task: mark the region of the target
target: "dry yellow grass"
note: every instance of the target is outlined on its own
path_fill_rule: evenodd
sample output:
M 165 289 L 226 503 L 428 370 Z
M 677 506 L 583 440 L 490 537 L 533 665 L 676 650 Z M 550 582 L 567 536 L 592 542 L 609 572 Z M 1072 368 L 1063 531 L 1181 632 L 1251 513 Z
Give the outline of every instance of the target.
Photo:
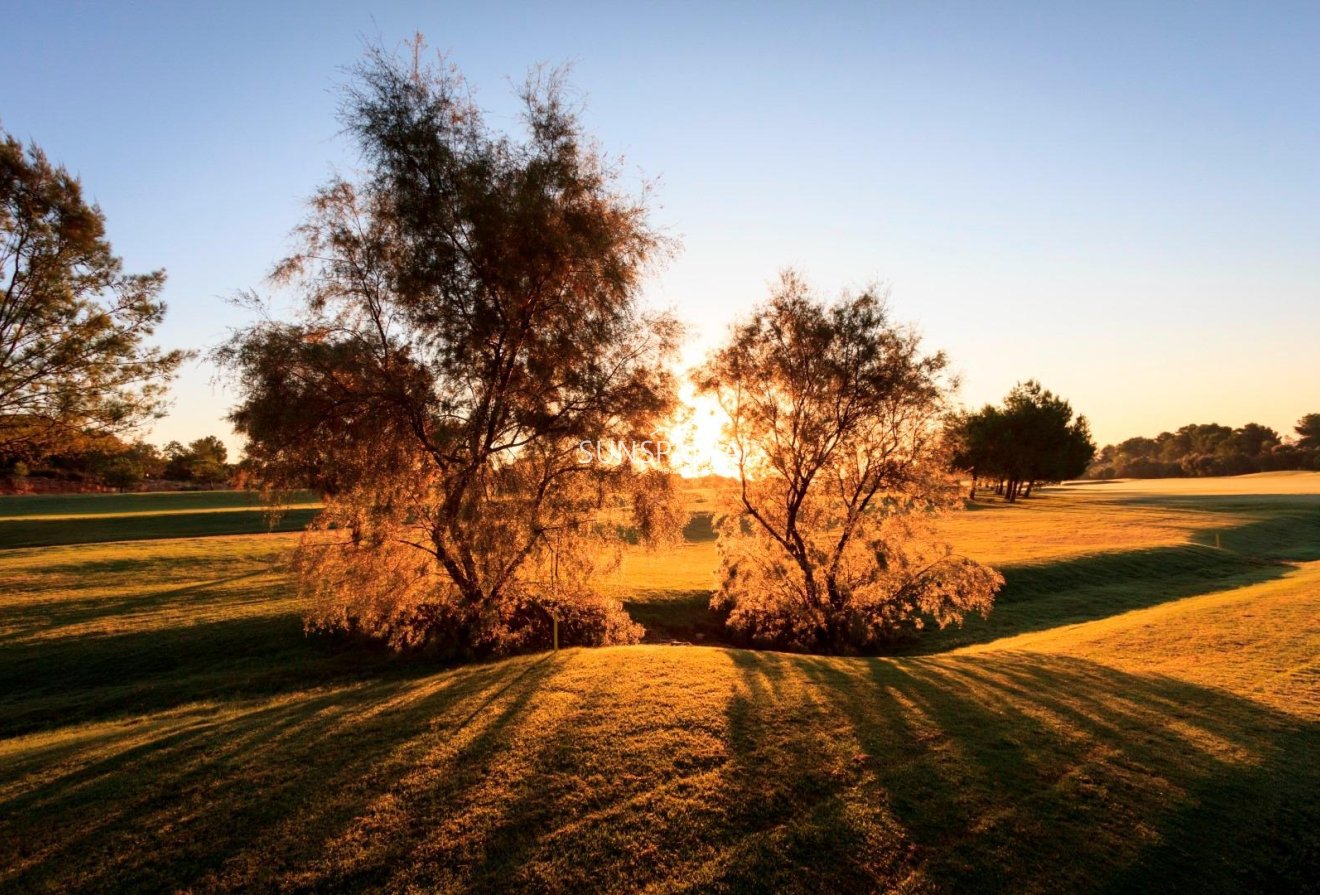
M 1148 497 L 1162 495 L 1201 497 L 1212 496 L 1250 496 L 1315 495 L 1320 488 L 1320 473 L 1305 471 L 1278 471 L 1226 477 L 1163 479 L 1122 479 L 1099 482 L 1072 483 L 1061 487 L 1070 491 L 1092 489 L 1117 496 L 1132 495 Z
M 1014 504 L 998 502 L 975 504 L 971 510 L 951 514 L 940 526 L 941 535 L 960 553 L 995 566 L 1012 565 L 1062 559 L 1103 552 L 1117 552 L 1190 543 L 1194 534 L 1232 526 L 1241 522 L 1244 517 L 1189 508 L 1130 505 L 1090 492 L 1048 488 L 1029 500 Z
M 972 547 L 1009 560 L 1009 583 L 997 624 L 960 632 L 971 645 L 948 653 L 884 659 L 844 659 L 659 645 L 565 652 L 446 670 L 304 638 L 277 557 L 288 536 L 192 539 L 7 551 L 0 559 L 0 885 L 11 891 L 768 891 L 1300 891 L 1314 882 L 1320 855 L 1320 733 L 1316 659 L 1320 637 L 1320 486 L 1311 491 L 1265 493 L 1262 485 L 1207 496 L 1182 483 L 1139 491 L 1064 489 L 1021 508 L 977 510 L 957 520 Z M 673 615 L 712 585 L 713 543 L 699 540 L 671 554 L 629 553 L 618 585 L 632 605 Z
M 1180 600 L 1077 625 L 1014 636 L 961 650 L 960 654 L 1018 651 L 1079 657 L 1130 673 L 1160 675 L 1233 693 L 1290 714 L 1320 722 L 1320 561 L 1302 564 L 1280 580 Z

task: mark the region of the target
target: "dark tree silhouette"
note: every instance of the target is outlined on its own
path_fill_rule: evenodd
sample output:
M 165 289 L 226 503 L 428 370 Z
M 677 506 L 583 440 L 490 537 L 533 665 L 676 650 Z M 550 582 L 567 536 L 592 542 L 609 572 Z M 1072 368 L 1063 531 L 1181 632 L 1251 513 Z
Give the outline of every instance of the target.
M 207 436 L 190 442 L 186 447 L 177 441 L 167 444 L 164 451 L 165 461 L 163 473 L 165 478 L 177 481 L 193 482 L 213 487 L 225 481 L 230 476 L 230 468 L 227 462 L 228 452 L 223 442 L 216 436 Z
M 1298 446 L 1304 448 L 1320 448 L 1320 413 L 1313 413 L 1303 416 L 1297 423 L 1294 430 L 1298 438 Z
M 996 479 L 995 491 L 1010 502 L 1030 495 L 1035 485 L 1080 477 L 1096 452 L 1085 416 L 1075 416 L 1069 402 L 1047 390 L 1034 380 L 1018 384 L 1006 397 L 1002 407 L 986 406 L 977 412 L 960 414 L 951 418 L 947 426 L 948 437 L 953 447 L 953 463 L 971 474 L 972 484 L 969 496 L 975 498 L 977 481 L 982 478 Z
M 1302 417 L 1295 428 L 1298 438 L 1290 444 L 1271 428 L 1253 422 L 1236 429 L 1218 424 L 1194 424 L 1183 426 L 1175 432 L 1164 432 L 1154 438 L 1136 437 L 1102 448 L 1086 473 L 1091 478 L 1138 478 L 1231 475 L 1279 470 L 1320 470 L 1320 413 Z

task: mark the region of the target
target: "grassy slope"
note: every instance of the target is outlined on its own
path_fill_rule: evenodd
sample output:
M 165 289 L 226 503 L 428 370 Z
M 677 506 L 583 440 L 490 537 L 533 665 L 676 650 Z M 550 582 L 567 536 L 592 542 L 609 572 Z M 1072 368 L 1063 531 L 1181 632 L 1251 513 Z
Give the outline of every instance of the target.
M 889 888 L 901 891 L 1301 890 L 1320 872 L 1320 561 L 1319 503 L 1302 489 L 1293 497 L 1102 491 L 1099 487 L 1018 510 L 985 509 L 957 520 L 964 550 L 1009 564 L 1010 591 L 990 621 L 937 644 L 961 651 L 896 659 L 826 659 L 701 647 L 582 650 L 443 671 L 304 640 L 279 564 L 283 535 L 14 550 L 0 565 L 0 889 L 388 889 L 743 891 Z M 630 554 L 618 587 L 640 592 L 631 602 L 681 625 L 683 602 L 710 585 L 711 542 L 696 541 L 674 557 Z

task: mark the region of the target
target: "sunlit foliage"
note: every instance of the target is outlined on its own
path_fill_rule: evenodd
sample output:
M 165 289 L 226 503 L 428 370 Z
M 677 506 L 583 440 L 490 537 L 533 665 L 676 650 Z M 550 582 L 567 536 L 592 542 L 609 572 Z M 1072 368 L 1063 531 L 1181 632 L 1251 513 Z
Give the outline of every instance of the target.
M 971 612 L 987 613 L 1002 579 L 993 570 L 955 554 L 932 535 L 932 519 L 957 503 L 938 422 L 946 408 L 945 357 L 923 354 L 916 334 L 891 322 L 881 296 L 871 292 L 829 304 L 819 301 L 800 278 L 788 272 L 766 302 L 734 328 L 726 345 L 714 353 L 698 376 L 698 388 L 716 398 L 729 416 L 728 436 L 738 461 L 740 484 L 734 504 L 719 523 L 723 578 L 712 605 L 727 615 L 729 627 L 753 643 L 792 649 L 844 652 L 870 650 L 929 623 L 944 627 Z
M 359 69 L 342 114 L 367 166 L 361 183 L 336 178 L 314 197 L 299 251 L 278 267 L 277 278 L 300 289 L 303 315 L 294 322 L 268 321 L 239 334 L 219 355 L 236 373 L 243 396 L 231 420 L 247 438 L 250 474 L 271 489 L 312 485 L 328 496 L 325 510 L 300 547 L 296 561 L 301 590 L 312 602 L 310 626 L 365 632 L 403 648 L 423 645 L 468 654 L 500 653 L 549 643 L 552 616 L 559 618 L 568 644 L 634 642 L 641 630 L 593 584 L 624 533 L 660 540 L 677 533 L 678 515 L 663 510 L 671 486 L 663 469 L 583 459 L 582 442 L 649 438 L 674 406 L 674 384 L 667 363 L 679 333 L 671 318 L 644 314 L 636 299 L 643 277 L 669 246 L 647 221 L 645 199 L 624 193 L 616 170 L 586 136 L 557 75 L 535 75 L 522 90 L 524 135 L 516 138 L 492 130 L 460 75 L 450 67 L 425 65 L 420 42 L 406 59 L 376 50 Z
M 145 344 L 163 318 L 165 307 L 158 297 L 165 281 L 164 271 L 128 275 L 106 239 L 104 213 L 83 198 L 81 182 L 63 167 L 52 164 L 42 151 L 0 131 L 0 463 L 29 461 L 78 447 L 88 439 L 129 431 L 160 414 L 169 381 L 187 354 L 181 351 L 166 352 Z

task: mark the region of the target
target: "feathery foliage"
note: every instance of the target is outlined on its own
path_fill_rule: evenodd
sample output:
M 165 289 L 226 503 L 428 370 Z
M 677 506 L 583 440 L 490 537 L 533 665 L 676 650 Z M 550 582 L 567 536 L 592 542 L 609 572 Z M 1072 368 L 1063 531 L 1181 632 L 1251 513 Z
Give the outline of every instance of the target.
M 469 654 L 502 653 L 549 643 L 551 617 L 559 617 L 572 644 L 636 641 L 641 630 L 594 587 L 631 509 L 643 537 L 662 539 L 678 532 L 678 514 L 660 511 L 669 492 L 668 476 L 655 467 L 585 462 L 577 446 L 586 441 L 648 437 L 674 406 L 674 382 L 665 365 L 679 334 L 674 320 L 642 312 L 637 295 L 644 276 L 668 246 L 648 222 L 645 199 L 622 192 L 617 171 L 585 135 L 557 74 L 533 76 L 523 90 L 525 137 L 515 138 L 492 130 L 453 67 L 424 65 L 420 40 L 406 59 L 376 50 L 359 69 L 342 114 L 367 166 L 362 183 L 334 180 L 318 193 L 299 235 L 302 248 L 278 267 L 277 278 L 301 289 L 304 313 L 296 322 L 267 321 L 238 334 L 219 354 L 238 377 L 243 396 L 231 419 L 247 440 L 252 477 L 272 490 L 310 485 L 327 494 L 326 509 L 303 541 L 295 563 L 314 627 L 361 631 L 401 647 L 426 646 Z
M 987 613 L 1002 579 L 992 570 L 955 554 L 934 538 L 930 522 L 957 502 L 938 423 L 946 405 L 945 357 L 921 353 L 918 335 L 890 321 L 882 297 L 870 292 L 827 305 L 795 274 L 786 273 L 771 298 L 738 326 L 697 376 L 700 390 L 715 397 L 729 416 L 728 436 L 738 461 L 740 486 L 732 506 L 719 524 L 723 579 L 712 606 L 727 614 L 728 626 L 752 643 L 796 650 L 843 652 L 870 650 L 931 622 L 943 627 L 973 612 Z

